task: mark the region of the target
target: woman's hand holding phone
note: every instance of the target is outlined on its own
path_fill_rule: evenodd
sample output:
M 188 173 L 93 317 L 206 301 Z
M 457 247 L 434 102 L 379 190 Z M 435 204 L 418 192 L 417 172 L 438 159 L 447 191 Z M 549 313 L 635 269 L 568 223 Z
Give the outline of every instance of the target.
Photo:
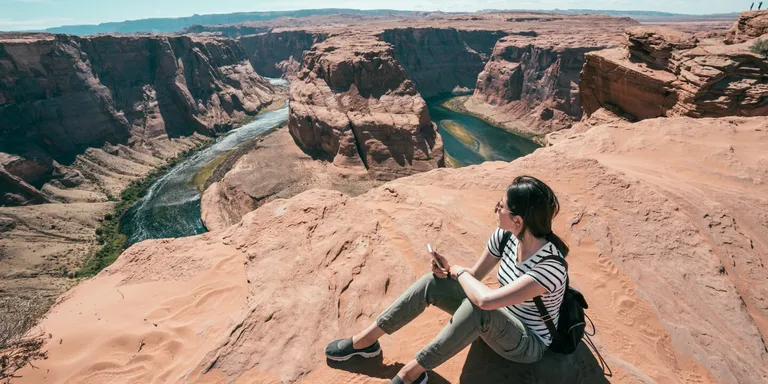
M 439 278 L 447 278 L 449 275 L 448 271 L 450 267 L 447 260 L 444 257 L 433 250 L 430 244 L 427 244 L 427 248 L 432 258 L 432 263 L 431 261 L 432 268 L 432 272 Z

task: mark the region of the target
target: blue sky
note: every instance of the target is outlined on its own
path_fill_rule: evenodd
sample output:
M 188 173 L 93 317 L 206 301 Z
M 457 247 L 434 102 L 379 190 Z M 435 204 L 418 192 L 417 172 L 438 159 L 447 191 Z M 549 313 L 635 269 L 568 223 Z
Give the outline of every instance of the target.
M 180 17 L 195 14 L 288 10 L 319 8 L 396 9 L 458 11 L 473 11 L 481 9 L 556 9 L 581 8 L 623 10 L 647 10 L 694 14 L 734 12 L 748 9 L 751 1 L 731 0 L 633 0 L 555 0 L 535 1 L 531 0 L 511 1 L 489 0 L 372 0 L 360 1 L 339 0 L 311 1 L 304 0 L 282 1 L 239 0 L 0 0 L 0 30 L 25 30 L 76 24 L 96 24 L 102 22 L 158 17 Z

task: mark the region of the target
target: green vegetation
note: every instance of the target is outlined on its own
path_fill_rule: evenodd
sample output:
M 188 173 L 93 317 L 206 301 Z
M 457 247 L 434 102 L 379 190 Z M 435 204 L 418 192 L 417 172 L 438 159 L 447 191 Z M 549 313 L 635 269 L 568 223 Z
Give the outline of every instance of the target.
M 465 144 L 469 146 L 475 147 L 477 145 L 476 142 L 469 132 L 461 125 L 453 121 L 449 120 L 442 120 L 440 123 L 443 128 L 449 133 L 457 139 Z
M 751 52 L 765 56 L 768 56 L 768 39 L 757 39 L 749 48 Z
M 125 249 L 126 237 L 120 232 L 119 227 L 122 216 L 144 195 L 151 185 L 175 166 L 205 146 L 199 145 L 182 152 L 177 156 L 168 161 L 166 165 L 154 170 L 142 179 L 133 181 L 121 194 L 111 214 L 105 215 L 100 227 L 96 229 L 97 241 L 101 246 L 87 261 L 83 267 L 76 273 L 75 277 L 86 277 L 94 275 L 114 262 Z

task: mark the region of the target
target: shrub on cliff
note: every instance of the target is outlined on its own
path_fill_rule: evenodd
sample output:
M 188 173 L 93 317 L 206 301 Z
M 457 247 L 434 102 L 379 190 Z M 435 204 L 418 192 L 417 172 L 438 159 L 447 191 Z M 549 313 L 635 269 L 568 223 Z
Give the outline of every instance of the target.
M 47 358 L 47 353 L 41 350 L 46 340 L 41 332 L 29 332 L 35 325 L 36 319 L 40 318 L 44 311 L 41 307 L 33 304 L 37 301 L 26 301 L 12 300 L 0 303 L 0 382 L 5 383 L 16 377 L 15 372 L 34 361 Z
M 759 54 L 764 56 L 768 56 L 768 39 L 758 39 L 750 46 L 750 50 L 754 53 Z

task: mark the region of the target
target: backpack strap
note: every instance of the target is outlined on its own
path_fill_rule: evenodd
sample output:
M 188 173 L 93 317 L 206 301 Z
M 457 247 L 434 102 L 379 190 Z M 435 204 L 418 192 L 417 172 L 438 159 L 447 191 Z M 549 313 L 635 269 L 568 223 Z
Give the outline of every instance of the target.
M 500 248 L 499 246 L 501 256 L 503 257 L 504 251 L 506 247 L 507 244 L 511 238 L 512 234 L 510 231 L 504 231 L 503 234 L 500 244 Z
M 535 296 L 533 300 L 542 319 L 546 325 L 550 333 L 553 342 L 560 336 L 553 322 L 553 320 L 546 307 L 544 304 L 541 296 Z M 543 262 L 547 260 L 556 260 L 564 265 L 566 272 L 566 290 L 569 284 L 568 273 L 568 266 L 567 261 L 563 258 L 559 256 L 546 256 L 539 261 L 539 263 Z

